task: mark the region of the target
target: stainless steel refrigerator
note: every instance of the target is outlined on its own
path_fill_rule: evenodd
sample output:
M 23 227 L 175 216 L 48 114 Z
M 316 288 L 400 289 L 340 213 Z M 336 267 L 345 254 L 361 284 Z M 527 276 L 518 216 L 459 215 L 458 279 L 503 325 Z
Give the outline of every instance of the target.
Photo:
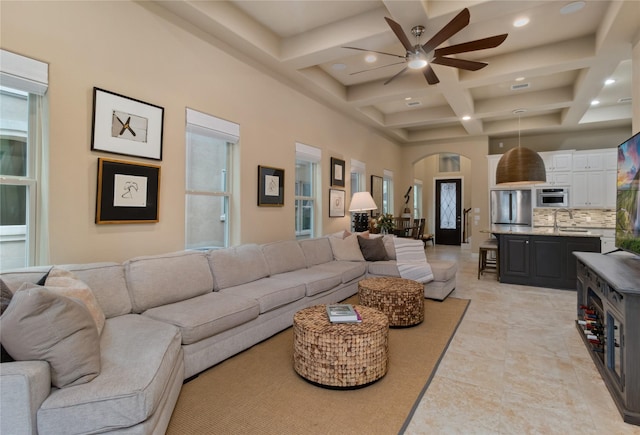
M 531 190 L 491 190 L 491 224 L 500 224 L 532 226 L 532 199 Z

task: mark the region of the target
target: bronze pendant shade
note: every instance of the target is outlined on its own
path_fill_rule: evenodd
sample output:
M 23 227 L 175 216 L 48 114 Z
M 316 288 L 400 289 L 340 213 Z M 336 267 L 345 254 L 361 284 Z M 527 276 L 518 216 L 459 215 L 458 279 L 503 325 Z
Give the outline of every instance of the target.
M 522 185 L 542 183 L 546 183 L 546 172 L 544 162 L 539 154 L 525 147 L 518 146 L 504 153 L 498 163 L 496 171 L 496 184 L 509 184 Z

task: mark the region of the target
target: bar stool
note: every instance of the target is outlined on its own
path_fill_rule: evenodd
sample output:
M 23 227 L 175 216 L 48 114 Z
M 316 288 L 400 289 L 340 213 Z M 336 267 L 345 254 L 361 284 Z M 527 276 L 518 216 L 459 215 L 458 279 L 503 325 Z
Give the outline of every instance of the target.
M 481 243 L 479 249 L 478 280 L 485 271 L 496 273 L 498 280 L 500 276 L 499 269 L 499 256 L 498 243 L 496 239 L 488 239 Z M 489 252 L 493 252 L 495 256 L 489 257 Z

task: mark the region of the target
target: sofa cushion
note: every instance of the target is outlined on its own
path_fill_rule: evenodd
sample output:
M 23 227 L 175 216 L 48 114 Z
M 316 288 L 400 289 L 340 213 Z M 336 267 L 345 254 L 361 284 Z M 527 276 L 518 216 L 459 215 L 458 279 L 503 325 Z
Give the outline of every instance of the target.
M 365 238 L 358 235 L 358 242 L 362 253 L 364 258 L 368 261 L 383 261 L 388 260 L 388 258 L 384 244 L 383 239 L 381 238 Z
M 249 244 L 223 249 L 211 250 L 207 253 L 208 261 L 213 272 L 214 284 L 214 290 L 218 290 L 242 284 L 260 279 L 269 276 L 269 268 L 265 259 L 262 251 L 258 245 L 254 244 Z
M 284 280 L 291 284 L 296 283 L 304 284 L 306 291 L 306 296 L 312 296 L 332 289 L 342 284 L 342 277 L 340 273 L 332 272 L 311 267 L 311 268 L 274 275 L 272 278 Z
M 74 298 L 80 300 L 85 306 L 91 315 L 96 325 L 99 335 L 101 334 L 105 321 L 105 316 L 92 291 L 85 283 L 80 280 L 71 272 L 55 267 L 53 267 L 45 279 L 45 285 L 47 289 L 63 296 Z
M 13 296 L 10 304 L 0 318 L 0 324 L 2 328 L 2 343 L 8 353 L 16 360 L 43 360 L 49 363 L 51 371 L 51 381 L 54 386 L 60 388 L 82 384 L 90 381 L 100 373 L 100 349 L 97 328 L 89 312 L 82 302 L 76 299 L 63 296 L 40 286 L 26 282 Z
M 301 247 L 297 241 L 279 241 L 277 242 L 269 243 L 261 246 L 263 253 L 269 267 L 270 275 L 274 275 L 295 270 L 307 268 L 305 257 Z
M 197 251 L 182 251 L 162 255 L 138 257 L 129 260 L 124 263 L 125 273 L 127 284 L 131 298 L 134 312 L 140 313 L 152 308 L 192 298 L 213 291 L 213 279 L 207 258 L 206 253 Z
M 261 314 L 267 312 L 303 298 L 306 293 L 306 288 L 304 284 L 296 283 L 290 283 L 285 280 L 270 277 L 233 287 L 220 290 L 221 293 L 233 294 L 247 298 L 255 299 L 259 305 Z
M 335 260 L 340 261 L 365 261 L 359 246 L 356 233 L 349 236 L 343 239 L 332 237 L 329 238 L 333 254 Z
M 174 326 L 139 315 L 130 314 L 108 319 L 100 341 L 100 346 L 102 369 L 100 374 L 89 383 L 70 388 L 54 390 L 42 404 L 37 415 L 38 430 L 40 434 L 47 434 L 55 430 L 56 434 L 67 433 L 100 433 L 126 429 L 146 420 L 159 408 L 161 399 L 167 388 L 172 373 L 182 360 L 182 350 L 179 330 Z
M 375 275 L 397 277 L 401 277 L 395 260 L 389 260 L 387 261 L 380 261 L 372 262 L 368 264 L 368 270 L 369 274 Z
M 88 285 L 101 306 L 106 318 L 132 313 L 132 306 L 126 282 L 124 269 L 123 265 L 119 263 L 101 263 L 71 264 L 58 266 L 74 273 L 76 277 Z
M 434 281 L 448 281 L 453 278 L 454 278 L 457 272 L 457 263 L 452 261 L 440 260 L 428 260 L 432 270 L 434 277 Z
M 258 317 L 260 310 L 259 305 L 256 300 L 227 293 L 213 292 L 183 301 L 158 307 L 145 311 L 142 315 L 167 323 L 173 324 L 181 330 L 182 344 L 191 344 L 242 324 Z
M 333 254 L 330 242 L 328 237 L 319 237 L 321 238 L 308 239 L 302 240 L 298 242 L 304 254 L 306 262 L 306 266 L 308 267 L 333 261 Z
M 363 277 L 366 273 L 367 267 L 367 262 L 336 261 L 315 266 L 312 269 L 322 270 L 327 271 L 333 274 L 339 274 L 344 284 Z

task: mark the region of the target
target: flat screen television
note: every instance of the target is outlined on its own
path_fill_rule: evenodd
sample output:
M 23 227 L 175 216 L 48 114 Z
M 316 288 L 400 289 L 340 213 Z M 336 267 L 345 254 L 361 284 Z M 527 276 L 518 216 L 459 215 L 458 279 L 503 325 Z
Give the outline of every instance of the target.
M 618 146 L 617 161 L 617 184 L 615 245 L 619 249 L 640 255 L 640 131 Z

